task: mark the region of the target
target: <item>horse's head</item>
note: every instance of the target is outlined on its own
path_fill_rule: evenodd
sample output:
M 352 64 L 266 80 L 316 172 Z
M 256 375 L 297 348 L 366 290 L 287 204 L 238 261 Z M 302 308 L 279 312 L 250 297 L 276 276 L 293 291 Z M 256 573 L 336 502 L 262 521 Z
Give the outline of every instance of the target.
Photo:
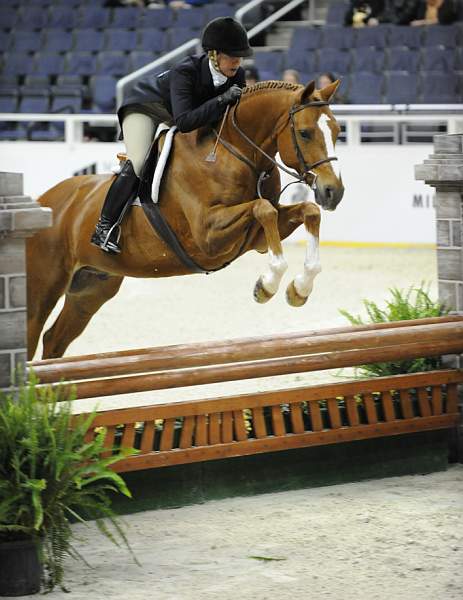
M 342 199 L 344 191 L 342 180 L 334 152 L 334 148 L 340 128 L 329 107 L 329 102 L 341 82 L 337 81 L 320 90 L 315 90 L 315 83 L 313 81 L 293 93 L 293 104 L 289 111 L 289 123 L 279 132 L 277 140 L 279 153 L 285 164 L 295 169 L 304 180 L 314 188 L 316 201 L 323 209 L 334 210 Z

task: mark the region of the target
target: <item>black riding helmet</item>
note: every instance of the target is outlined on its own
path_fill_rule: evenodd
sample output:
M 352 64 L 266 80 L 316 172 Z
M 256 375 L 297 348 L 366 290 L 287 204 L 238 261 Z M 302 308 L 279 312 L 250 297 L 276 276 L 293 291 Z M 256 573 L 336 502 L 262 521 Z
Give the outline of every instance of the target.
M 251 56 L 253 52 L 250 46 L 246 31 L 240 23 L 231 17 L 219 17 L 209 22 L 204 29 L 202 36 L 202 45 L 205 51 L 215 50 L 234 57 L 247 57 Z

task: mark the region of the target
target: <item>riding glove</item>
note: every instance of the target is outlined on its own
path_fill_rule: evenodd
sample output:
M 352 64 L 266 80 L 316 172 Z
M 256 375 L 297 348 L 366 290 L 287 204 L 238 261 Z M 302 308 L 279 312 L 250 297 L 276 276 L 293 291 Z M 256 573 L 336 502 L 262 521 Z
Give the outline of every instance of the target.
M 235 84 L 228 89 L 228 90 L 218 97 L 219 103 L 221 105 L 234 105 L 238 101 L 241 96 L 242 90 L 238 85 Z

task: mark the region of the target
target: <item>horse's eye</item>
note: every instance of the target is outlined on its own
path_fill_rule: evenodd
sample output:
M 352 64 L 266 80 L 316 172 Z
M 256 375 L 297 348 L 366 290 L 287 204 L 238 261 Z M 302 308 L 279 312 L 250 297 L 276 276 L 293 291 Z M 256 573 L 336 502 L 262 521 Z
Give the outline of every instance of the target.
M 306 140 L 310 140 L 312 135 L 310 130 L 306 129 L 299 131 L 301 137 Z

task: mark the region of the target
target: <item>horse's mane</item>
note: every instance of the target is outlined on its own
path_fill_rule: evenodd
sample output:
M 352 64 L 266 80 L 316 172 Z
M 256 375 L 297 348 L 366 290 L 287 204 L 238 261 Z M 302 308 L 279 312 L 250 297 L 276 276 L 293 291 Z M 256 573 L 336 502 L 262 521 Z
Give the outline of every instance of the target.
M 259 82 L 253 85 L 245 87 L 242 92 L 244 96 L 252 94 L 256 92 L 271 90 L 279 90 L 298 91 L 303 86 L 299 84 L 295 84 L 287 82 L 281 81 L 272 80 L 268 81 Z

